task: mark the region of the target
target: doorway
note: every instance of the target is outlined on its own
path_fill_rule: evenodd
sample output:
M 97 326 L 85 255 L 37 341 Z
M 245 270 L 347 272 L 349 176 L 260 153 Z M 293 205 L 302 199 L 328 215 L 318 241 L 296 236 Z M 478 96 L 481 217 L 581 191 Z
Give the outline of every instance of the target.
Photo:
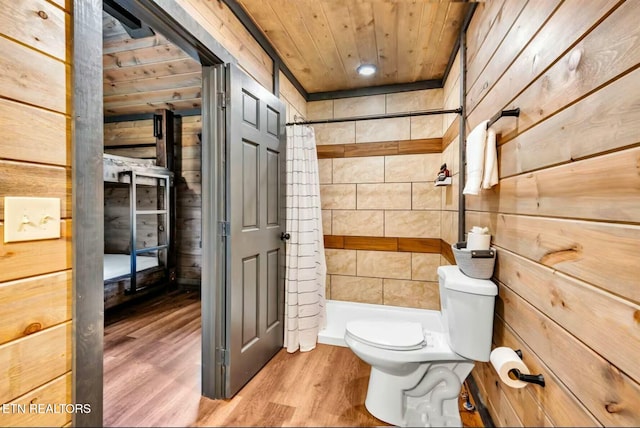
M 266 342 L 274 346 L 282 339 L 261 340 L 261 335 L 282 329 L 282 317 L 273 318 L 274 310 L 280 311 L 284 295 L 278 282 L 283 273 L 281 244 L 279 240 L 281 216 L 276 222 L 265 210 L 264 227 L 271 243 L 257 257 L 245 256 L 241 263 L 245 268 L 238 288 L 231 272 L 233 264 L 233 242 L 234 212 L 228 208 L 233 198 L 231 192 L 231 158 L 224 142 L 235 142 L 244 148 L 248 140 L 256 148 L 261 140 L 244 135 L 241 130 L 251 119 L 247 105 L 252 91 L 227 92 L 233 75 L 241 76 L 241 70 L 227 72 L 234 68 L 235 59 L 175 2 L 161 2 L 149 0 L 116 0 L 120 5 L 151 28 L 156 29 L 203 65 L 202 107 L 203 125 L 201 134 L 202 150 L 202 391 L 205 396 L 216 398 L 234 394 L 229 377 L 233 371 L 235 358 L 231 341 L 234 325 L 230 321 L 233 290 L 237 288 L 244 316 L 240 323 L 246 341 L 240 345 L 238 356 L 248 349 L 262 348 Z M 74 0 L 74 7 L 74 166 L 74 270 L 74 401 L 91 404 L 92 413 L 74 415 L 74 426 L 100 426 L 103 421 L 103 354 L 104 298 L 102 290 L 103 244 L 102 240 L 104 211 L 103 164 L 102 51 L 95 48 L 102 45 L 102 0 Z M 278 190 L 284 184 L 278 170 L 284 166 L 284 151 L 267 144 L 263 152 L 255 151 L 255 165 L 261 167 L 252 174 L 242 174 L 243 194 L 248 194 L 249 185 L 243 178 L 256 177 L 255 186 L 261 185 L 264 171 L 272 184 L 265 187 L 265 196 L 256 196 L 257 214 L 262 219 L 261 208 L 270 209 L 269 201 L 280 200 L 284 194 Z M 262 88 L 252 93 L 272 96 L 257 120 L 265 125 L 264 132 L 281 143 L 284 137 L 284 108 L 277 98 Z M 252 307 L 255 315 L 256 335 L 245 327 Z M 264 286 L 280 293 L 274 300 L 260 290 Z M 250 263 L 244 263 L 253 257 L 255 280 L 248 276 Z M 269 358 L 254 358 L 254 365 L 258 370 Z M 242 224 L 241 232 L 263 226 Z M 246 376 L 249 370 L 243 365 L 241 370 Z M 254 159 L 249 152 L 244 161 Z
M 202 340 L 200 295 L 201 283 L 201 202 L 202 67 L 199 60 L 191 57 L 159 31 L 148 26 L 113 0 L 104 0 L 103 33 L 104 191 L 104 332 L 103 423 L 108 426 L 139 426 L 188 425 L 196 419 L 201 391 L 201 346 Z

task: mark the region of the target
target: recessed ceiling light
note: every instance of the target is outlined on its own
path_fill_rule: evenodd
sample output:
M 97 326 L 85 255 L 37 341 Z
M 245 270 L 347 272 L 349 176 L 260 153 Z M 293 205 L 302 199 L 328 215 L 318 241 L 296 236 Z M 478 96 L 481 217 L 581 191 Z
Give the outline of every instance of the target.
M 376 71 L 377 70 L 375 65 L 371 64 L 362 64 L 357 68 L 357 72 L 361 75 L 364 76 L 368 76 L 373 75 Z

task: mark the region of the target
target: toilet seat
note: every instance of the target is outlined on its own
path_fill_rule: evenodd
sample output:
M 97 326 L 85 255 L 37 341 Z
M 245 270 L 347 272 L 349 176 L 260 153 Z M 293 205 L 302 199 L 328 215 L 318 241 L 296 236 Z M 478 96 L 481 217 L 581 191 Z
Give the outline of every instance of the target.
M 426 344 L 425 338 L 422 325 L 418 322 L 400 321 L 383 321 L 363 320 L 349 321 L 346 326 L 346 331 L 351 337 L 368 345 L 383 349 L 396 350 L 414 350 L 423 348 Z

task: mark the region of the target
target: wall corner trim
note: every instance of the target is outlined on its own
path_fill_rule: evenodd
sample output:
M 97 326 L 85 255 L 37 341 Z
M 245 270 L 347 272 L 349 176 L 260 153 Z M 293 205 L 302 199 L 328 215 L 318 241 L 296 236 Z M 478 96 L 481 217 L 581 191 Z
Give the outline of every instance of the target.
M 73 62 L 72 67 L 73 102 L 71 114 L 72 119 L 72 174 L 73 222 L 72 242 L 73 294 L 72 322 L 73 327 L 72 350 L 72 399 L 74 403 L 88 404 L 92 408 L 90 413 L 74 413 L 73 426 L 81 427 L 102 426 L 103 420 L 103 329 L 104 307 L 102 285 L 103 257 L 103 165 L 102 161 L 103 141 L 103 122 L 102 51 L 95 46 L 102 46 L 102 0 L 73 0 L 72 51 Z

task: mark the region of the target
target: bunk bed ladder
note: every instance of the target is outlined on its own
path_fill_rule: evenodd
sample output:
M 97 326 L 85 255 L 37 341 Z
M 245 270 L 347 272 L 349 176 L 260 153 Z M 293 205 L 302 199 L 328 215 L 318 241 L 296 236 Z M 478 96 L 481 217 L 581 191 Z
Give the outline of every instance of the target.
M 131 223 L 130 232 L 130 288 L 124 292 L 128 295 L 133 294 L 140 290 L 136 286 L 137 266 L 137 254 L 153 251 L 157 251 L 169 248 L 170 232 L 169 206 L 170 188 L 170 175 L 169 175 L 132 170 L 124 172 L 130 176 L 130 219 Z M 148 214 L 164 215 L 163 227 L 166 235 L 166 242 L 161 244 L 158 240 L 158 245 L 151 247 L 137 248 L 137 219 L 138 215 L 150 215 Z M 149 210 L 139 210 L 137 207 L 137 177 L 153 178 L 157 179 L 160 186 L 160 180 L 164 181 L 164 194 L 163 209 Z M 167 267 L 165 259 L 165 268 Z

